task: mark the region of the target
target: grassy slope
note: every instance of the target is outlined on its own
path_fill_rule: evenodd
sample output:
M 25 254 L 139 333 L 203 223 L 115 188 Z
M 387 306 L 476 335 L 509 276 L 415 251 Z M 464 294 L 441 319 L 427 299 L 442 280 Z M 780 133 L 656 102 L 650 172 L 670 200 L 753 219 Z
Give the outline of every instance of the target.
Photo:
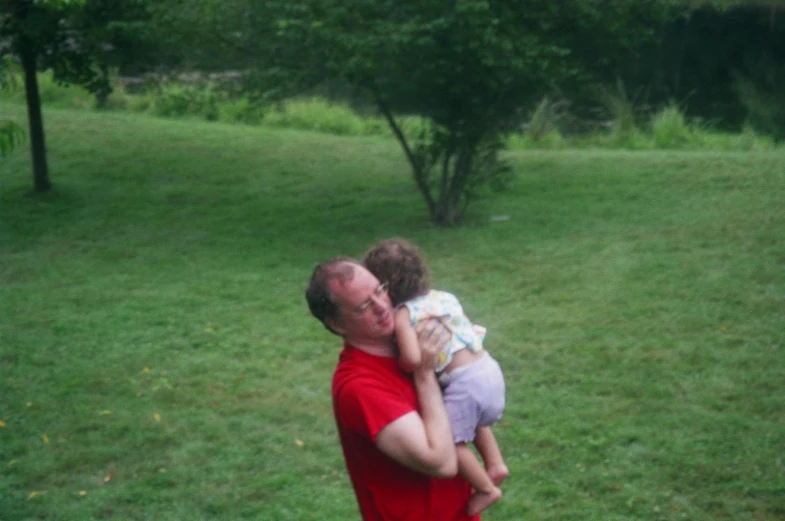
M 402 234 L 421 244 L 429 255 L 436 286 L 456 292 L 475 321 L 489 327 L 488 346 L 503 365 L 508 381 L 508 409 L 497 433 L 513 473 L 505 486 L 506 497 L 485 516 L 485 520 L 785 519 L 783 348 L 785 299 L 785 154 L 704 153 L 530 152 L 510 156 L 522 175 L 509 193 L 477 205 L 467 226 L 450 231 L 430 227 L 401 155 L 394 142 L 116 115 L 49 110 L 46 114 L 50 165 L 56 193 L 38 199 L 24 195 L 31 184 L 26 150 L 0 163 L 2 377 L 0 509 L 4 519 L 224 519 L 337 520 L 358 518 L 332 424 L 328 388 L 339 344 L 308 315 L 301 292 L 315 262 L 337 254 L 358 255 L 376 239 Z M 490 215 L 510 215 L 509 222 L 487 223 Z

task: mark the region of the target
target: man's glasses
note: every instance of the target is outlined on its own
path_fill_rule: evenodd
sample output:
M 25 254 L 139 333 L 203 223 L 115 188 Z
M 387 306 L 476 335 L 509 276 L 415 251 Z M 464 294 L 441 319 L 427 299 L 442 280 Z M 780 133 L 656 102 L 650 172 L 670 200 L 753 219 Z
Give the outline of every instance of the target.
M 351 311 L 351 313 L 357 316 L 362 316 L 370 309 L 373 304 L 373 299 L 380 299 L 385 296 L 388 292 L 388 283 L 381 283 L 374 291 L 372 297 L 370 297 L 359 306 Z

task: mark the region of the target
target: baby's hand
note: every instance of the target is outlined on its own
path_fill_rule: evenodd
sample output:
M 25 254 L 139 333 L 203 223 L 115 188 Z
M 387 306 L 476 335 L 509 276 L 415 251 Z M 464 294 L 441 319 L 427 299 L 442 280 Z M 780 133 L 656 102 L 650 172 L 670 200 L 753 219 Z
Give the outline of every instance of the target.
M 440 319 L 436 318 L 432 318 L 419 322 L 415 328 L 417 334 L 418 342 L 422 352 L 422 357 L 420 365 L 422 369 L 434 370 L 438 364 L 439 358 L 439 354 L 449 341 L 451 337 L 451 332 L 442 323 Z

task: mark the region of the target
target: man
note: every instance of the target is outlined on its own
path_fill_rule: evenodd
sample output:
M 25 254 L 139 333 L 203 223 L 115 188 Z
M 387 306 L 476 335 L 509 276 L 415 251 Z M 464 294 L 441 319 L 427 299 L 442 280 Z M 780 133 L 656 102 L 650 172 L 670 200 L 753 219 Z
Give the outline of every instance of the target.
M 396 355 L 392 306 L 386 290 L 372 274 L 354 259 L 337 258 L 322 263 L 314 270 L 306 295 L 310 310 L 329 330 L 343 338 L 344 344 L 333 379 L 332 391 L 334 412 L 348 471 L 364 521 L 479 521 L 479 516 L 470 517 L 465 513 L 472 489 L 457 473 L 457 461 L 448 419 L 434 370 L 440 348 L 447 341 L 446 330 L 436 322 L 426 323 L 418 328 L 418 338 L 423 350 L 423 363 L 408 376 L 400 371 Z

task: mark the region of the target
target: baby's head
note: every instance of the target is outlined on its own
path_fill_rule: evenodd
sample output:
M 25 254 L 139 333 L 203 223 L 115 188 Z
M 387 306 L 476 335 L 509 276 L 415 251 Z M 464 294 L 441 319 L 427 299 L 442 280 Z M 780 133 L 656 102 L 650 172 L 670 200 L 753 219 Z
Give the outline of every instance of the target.
M 383 241 L 372 247 L 364 256 L 362 264 L 383 283 L 387 283 L 389 295 L 394 306 L 428 292 L 430 288 L 427 268 L 423 257 L 419 249 L 402 238 L 392 238 Z

